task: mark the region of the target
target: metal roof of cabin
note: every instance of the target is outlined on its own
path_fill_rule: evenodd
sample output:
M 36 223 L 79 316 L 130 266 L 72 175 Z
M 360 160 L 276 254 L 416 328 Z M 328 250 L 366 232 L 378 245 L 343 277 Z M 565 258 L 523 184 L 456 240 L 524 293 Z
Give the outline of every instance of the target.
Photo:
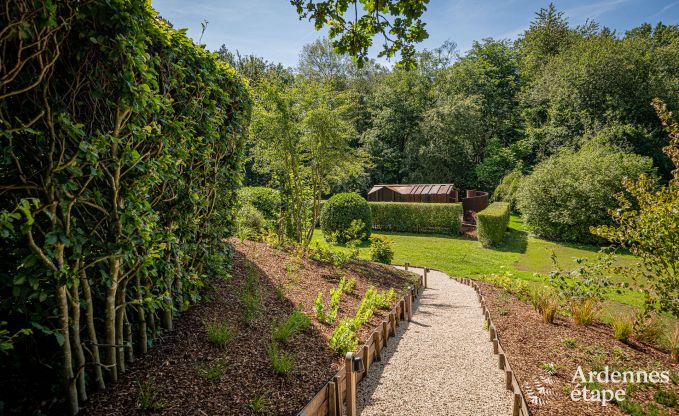
M 453 184 L 380 184 L 373 186 L 369 193 L 370 194 L 384 188 L 392 190 L 394 192 L 404 195 L 425 195 L 448 194 L 456 190 Z

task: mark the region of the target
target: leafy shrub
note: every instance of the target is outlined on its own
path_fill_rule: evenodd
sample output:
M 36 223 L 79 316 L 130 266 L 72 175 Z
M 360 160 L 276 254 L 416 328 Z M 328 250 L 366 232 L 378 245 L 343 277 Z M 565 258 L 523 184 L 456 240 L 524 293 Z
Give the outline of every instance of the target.
M 367 201 L 359 195 L 355 193 L 342 193 L 332 196 L 323 206 L 320 217 L 320 225 L 326 239 L 336 239 L 337 242 L 344 243 L 351 240 L 358 239 L 364 240 L 370 236 L 372 225 L 372 215 Z M 362 227 L 358 220 L 363 223 Z
M 517 211 L 517 196 L 521 183 L 525 176 L 523 174 L 520 170 L 514 170 L 503 177 L 501 181 L 496 188 L 492 196 L 492 200 L 496 202 L 503 202 L 508 203 L 510 207 L 510 211 Z
M 421 233 L 430 232 L 438 232 L 455 234 L 460 232 L 463 211 L 461 203 L 413 203 L 391 202 L 370 202 L 369 204 L 372 214 L 373 228 L 378 230 Z
M 633 320 L 629 316 L 623 315 L 617 315 L 612 320 L 612 325 L 614 336 L 617 339 L 623 342 L 627 343 L 632 332 L 633 328 Z
M 638 178 L 640 174 L 650 172 L 652 168 L 652 160 L 646 157 L 622 152 L 611 147 L 591 144 L 585 146 L 576 152 L 564 149 L 558 154 L 538 164 L 532 173 L 522 180 L 517 196 L 518 207 L 526 223 L 536 235 L 544 238 L 567 241 L 592 242 L 602 241 L 590 233 L 590 226 L 605 225 L 612 223 L 607 211 L 616 207 L 615 194 L 624 190 L 623 185 L 623 178 Z
M 276 341 L 287 342 L 290 337 L 296 333 L 298 333 L 310 328 L 311 322 L 307 315 L 302 310 L 296 310 L 283 322 L 275 324 L 272 331 L 272 338 Z
M 370 248 L 371 260 L 377 262 L 386 264 L 390 264 L 394 256 L 394 252 L 393 245 L 390 239 L 386 237 L 380 236 L 374 236 L 370 238 L 371 243 Z
M 322 263 L 331 264 L 335 267 L 340 268 L 346 266 L 350 259 L 348 255 L 338 250 L 333 250 L 328 244 L 320 242 L 315 242 L 310 249 L 310 257 L 313 259 Z
M 214 321 L 206 324 L 206 329 L 209 341 L 216 345 L 223 346 L 227 344 L 232 338 L 233 334 L 231 329 L 227 323 L 223 321 Z
M 314 309 L 316 318 L 321 322 L 326 323 L 332 323 L 329 320 L 328 315 L 325 310 L 325 307 L 323 301 L 323 293 L 319 292 L 314 302 Z
M 487 208 L 477 213 L 477 231 L 478 239 L 484 247 L 489 247 L 500 244 L 504 238 L 505 232 L 509 223 L 510 204 L 502 202 L 495 202 L 490 204 Z
M 378 308 L 387 310 L 391 307 L 391 303 L 394 297 L 395 293 L 394 288 L 391 288 L 386 292 L 382 294 L 378 293 L 377 292 L 375 304 Z
M 263 216 L 265 220 L 271 223 L 275 223 L 278 219 L 281 201 L 279 192 L 277 190 L 265 187 L 244 187 L 239 189 L 237 194 L 239 202 L 242 206 L 250 205 L 259 211 Z
M 356 284 L 356 279 L 352 278 L 348 280 L 343 276 L 340 280 L 339 286 L 341 289 L 343 293 L 350 293 L 354 291 Z
M 252 205 L 247 204 L 242 206 L 238 211 L 236 217 L 236 228 L 238 236 L 242 239 L 251 238 L 256 238 L 262 235 L 266 230 L 269 225 L 266 221 L 263 214 Z
M 343 356 L 348 352 L 354 351 L 358 345 L 358 339 L 356 337 L 352 319 L 343 319 L 334 330 L 329 342 L 330 347 L 334 349 L 339 354 Z
M 266 348 L 267 356 L 269 359 L 275 372 L 281 375 L 287 375 L 293 370 L 295 365 L 294 358 L 292 355 L 284 351 L 280 351 L 278 344 L 275 342 L 273 342 L 268 344 Z

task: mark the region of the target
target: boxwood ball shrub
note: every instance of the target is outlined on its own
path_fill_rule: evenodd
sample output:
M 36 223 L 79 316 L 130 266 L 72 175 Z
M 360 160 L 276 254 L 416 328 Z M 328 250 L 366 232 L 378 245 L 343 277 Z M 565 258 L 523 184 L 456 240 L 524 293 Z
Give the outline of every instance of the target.
M 478 239 L 484 247 L 489 247 L 497 245 L 503 241 L 505 232 L 509 223 L 510 209 L 510 204 L 503 202 L 493 202 L 488 207 L 477 214 L 477 233 Z
M 417 203 L 395 202 L 370 202 L 373 221 L 373 228 L 377 230 L 389 231 L 422 233 L 429 232 L 450 233 L 454 234 L 460 232 L 463 211 L 461 203 Z
M 326 239 L 336 238 L 339 243 L 344 243 L 355 236 L 348 236 L 348 232 L 352 229 L 352 221 L 356 225 L 355 221 L 359 220 L 363 222 L 363 240 L 369 239 L 372 225 L 372 217 L 370 208 L 367 201 L 359 195 L 355 193 L 341 193 L 333 196 L 326 202 L 323 205 L 320 217 L 320 222 L 321 228 Z
M 648 157 L 627 153 L 613 147 L 601 144 L 589 143 L 577 151 L 564 149 L 558 154 L 538 164 L 534 171 L 522 180 L 517 196 L 517 204 L 525 222 L 536 235 L 548 239 L 589 243 L 602 241 L 589 232 L 591 226 L 610 225 L 612 220 L 607 211 L 619 207 L 615 195 L 624 190 L 623 183 L 624 178 L 636 180 L 641 173 L 652 173 L 652 160 Z

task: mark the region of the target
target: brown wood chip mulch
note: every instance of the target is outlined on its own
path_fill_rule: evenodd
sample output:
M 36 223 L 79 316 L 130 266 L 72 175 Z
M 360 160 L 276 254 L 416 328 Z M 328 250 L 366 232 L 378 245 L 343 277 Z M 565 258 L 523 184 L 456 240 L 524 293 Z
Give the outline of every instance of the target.
M 334 327 L 320 323 L 314 318 L 313 303 L 319 291 L 323 291 L 326 308 L 329 302 L 331 288 L 336 287 L 341 275 L 356 279 L 356 289 L 351 293 L 342 295 L 338 319 L 354 316 L 365 291 L 371 286 L 384 291 L 392 287 L 401 290 L 408 286 L 412 274 L 386 266 L 365 262 L 352 262 L 342 271 L 311 260 L 294 260 L 290 254 L 255 242 L 232 239 L 230 243 L 235 249 L 233 276 L 227 280 L 213 280 L 204 300 L 176 319 L 174 331 L 167 334 L 145 355 L 133 363 L 117 383 L 109 385 L 106 391 L 92 395 L 82 414 L 93 415 L 161 414 L 166 415 L 243 415 L 256 414 L 250 406 L 258 395 L 265 397 L 264 414 L 295 415 L 341 367 L 343 361 L 327 344 Z M 283 348 L 295 357 L 295 369 L 285 377 L 274 374 L 266 352 L 266 344 L 270 342 L 272 324 L 278 320 L 282 320 L 300 306 L 312 320 L 312 329 L 293 336 Z M 257 269 L 264 312 L 254 323 L 247 325 L 242 318 L 243 305 L 240 296 L 248 268 Z M 223 319 L 228 322 L 235 334 L 225 348 L 214 345 L 207 338 L 205 323 Z M 359 333 L 361 343 L 365 341 L 372 327 L 376 326 L 386 315 L 385 311 L 378 311 Z M 153 396 L 156 410 L 143 412 L 140 406 L 140 399 Z M 222 369 L 218 380 L 210 380 L 204 375 L 208 368 Z
M 658 388 L 679 394 L 679 364 L 672 362 L 667 352 L 633 341 L 628 344 L 619 341 L 613 337 L 611 328 L 601 323 L 588 327 L 577 325 L 568 317 L 559 316 L 554 324 L 544 323 L 539 314 L 530 305 L 509 294 L 505 290 L 486 283 L 478 282 L 510 364 L 520 383 L 532 415 L 626 415 L 620 406 L 614 403 L 603 406 L 598 403 L 571 400 L 570 393 L 577 385 L 572 380 L 579 365 L 587 376 L 589 371 L 603 371 L 607 365 L 610 371 L 671 371 L 670 383 L 652 384 L 637 384 L 625 400 L 634 402 L 638 408 L 631 414 L 640 415 L 679 415 L 679 405 L 665 405 L 658 403 L 655 397 Z M 599 388 L 618 390 L 626 388 L 626 384 L 600 383 Z M 556 370 L 556 374 L 551 374 L 551 363 Z

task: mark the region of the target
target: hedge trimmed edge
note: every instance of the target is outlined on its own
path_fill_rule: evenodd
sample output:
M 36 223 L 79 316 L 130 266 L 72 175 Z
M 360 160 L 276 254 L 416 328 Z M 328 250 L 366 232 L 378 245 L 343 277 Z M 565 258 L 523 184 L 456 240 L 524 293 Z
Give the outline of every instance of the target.
M 431 203 L 387 202 L 370 202 L 374 230 L 422 233 L 459 233 L 461 225 L 463 211 L 461 203 Z
M 490 204 L 487 208 L 477 214 L 477 233 L 478 239 L 484 247 L 488 247 L 496 245 L 502 242 L 509 223 L 510 211 L 510 204 L 505 202 L 495 202 Z

